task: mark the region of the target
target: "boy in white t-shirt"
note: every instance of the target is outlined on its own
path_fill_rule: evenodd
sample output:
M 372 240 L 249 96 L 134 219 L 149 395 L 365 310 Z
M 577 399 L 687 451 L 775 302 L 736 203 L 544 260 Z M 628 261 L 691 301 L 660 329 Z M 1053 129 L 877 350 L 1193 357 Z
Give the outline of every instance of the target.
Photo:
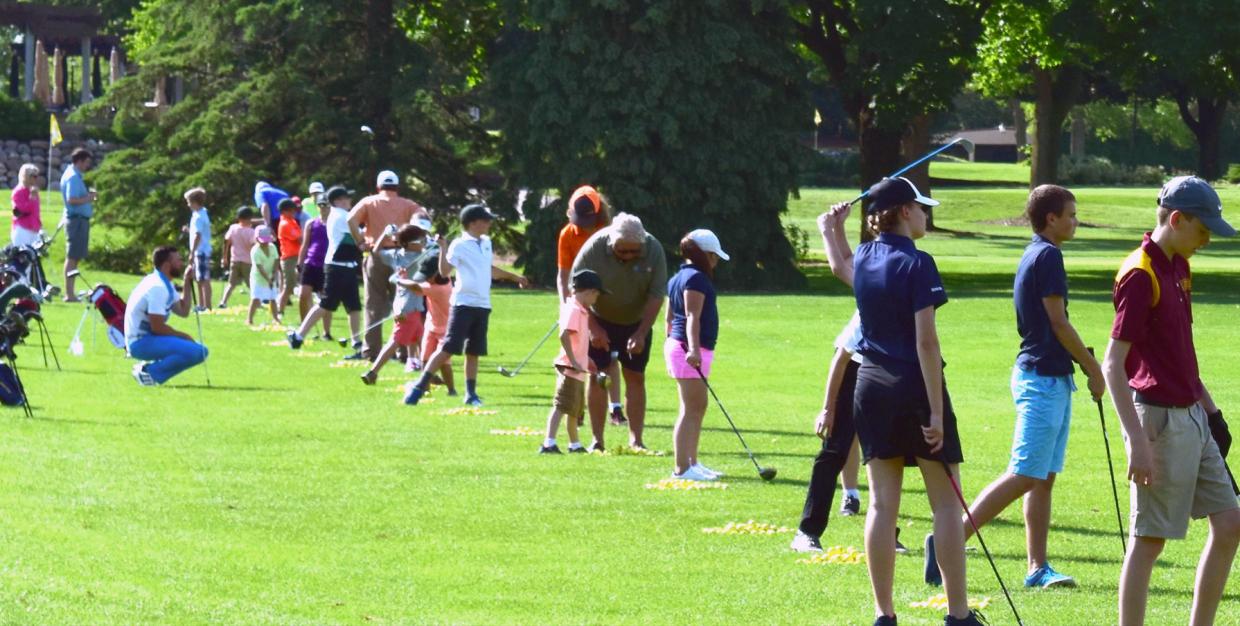
M 408 386 L 404 402 L 415 406 L 428 389 L 432 374 L 454 355 L 465 353 L 466 405 L 481 406 L 482 401 L 475 391 L 479 357 L 486 354 L 487 327 L 491 308 L 490 299 L 491 279 L 496 278 L 513 281 L 523 288 L 530 284 L 526 278 L 494 266 L 491 241 L 486 235 L 495 217 L 484 205 L 474 204 L 465 207 L 460 214 L 463 233 L 440 256 L 440 274 L 447 277 L 454 268 L 457 273 L 457 280 L 451 296 L 451 310 L 447 334 L 439 348 L 425 366 L 421 378 Z
M 183 197 L 191 212 L 191 218 L 188 226 L 191 252 L 193 260 L 194 275 L 197 282 L 197 310 L 204 311 L 209 309 L 212 298 L 211 279 L 211 255 L 212 251 L 210 218 L 205 204 L 206 192 L 201 186 L 186 190 Z

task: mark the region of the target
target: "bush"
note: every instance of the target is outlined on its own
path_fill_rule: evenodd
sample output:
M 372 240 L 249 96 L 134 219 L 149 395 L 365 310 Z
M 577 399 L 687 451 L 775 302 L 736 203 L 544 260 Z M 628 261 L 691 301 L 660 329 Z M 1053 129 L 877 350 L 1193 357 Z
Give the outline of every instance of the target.
M 41 139 L 47 140 L 49 134 L 49 118 L 48 114 L 39 103 L 13 99 L 4 94 L 0 94 L 0 138 L 22 141 Z
M 1227 182 L 1234 184 L 1240 184 L 1240 164 L 1230 164 L 1224 177 Z
M 1081 158 L 1067 157 L 1061 160 L 1059 167 L 1060 183 L 1066 185 L 1142 186 L 1158 186 L 1162 184 L 1165 174 L 1159 166 L 1127 166 L 1116 164 L 1105 158 L 1093 156 L 1086 156 Z
M 810 249 L 810 240 L 809 233 L 804 229 L 795 224 L 787 224 L 784 228 L 785 235 L 793 249 L 795 260 L 799 263 L 803 263 L 808 260 Z
M 860 187 L 860 155 L 854 151 L 818 152 L 807 150 L 801 162 L 798 177 L 798 187 Z
M 90 258 L 92 266 L 108 271 L 131 274 L 140 274 L 144 273 L 151 250 L 136 244 L 130 243 L 122 245 L 115 245 L 110 242 L 90 249 Z

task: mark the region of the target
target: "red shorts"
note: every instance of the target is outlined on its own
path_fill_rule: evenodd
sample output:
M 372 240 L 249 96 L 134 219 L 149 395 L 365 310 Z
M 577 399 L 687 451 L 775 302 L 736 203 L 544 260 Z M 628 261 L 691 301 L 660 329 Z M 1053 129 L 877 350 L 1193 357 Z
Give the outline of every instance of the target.
M 404 315 L 396 317 L 394 327 L 392 338 L 397 345 L 406 347 L 416 345 L 420 342 L 423 329 L 423 322 L 421 314 L 416 311 Z

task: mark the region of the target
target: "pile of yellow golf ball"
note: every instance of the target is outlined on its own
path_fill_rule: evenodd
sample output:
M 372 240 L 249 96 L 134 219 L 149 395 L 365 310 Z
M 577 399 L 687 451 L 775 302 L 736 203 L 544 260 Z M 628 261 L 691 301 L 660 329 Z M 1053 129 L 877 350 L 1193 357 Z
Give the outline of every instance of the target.
M 928 608 L 942 611 L 947 609 L 948 605 L 947 595 L 940 593 L 929 598 L 925 601 L 913 602 L 908 605 L 912 608 Z M 968 605 L 970 609 L 983 609 L 987 608 L 991 601 L 989 597 L 983 597 L 981 598 L 968 598 Z
M 622 456 L 626 455 L 633 456 L 647 456 L 660 457 L 665 456 L 665 452 L 660 450 L 656 450 L 645 448 L 634 448 L 627 446 L 619 446 L 612 449 L 611 454 Z
M 865 553 L 857 550 L 854 546 L 832 546 L 819 553 L 817 553 L 808 558 L 797 560 L 798 563 L 814 565 L 833 564 L 846 564 L 853 565 L 860 564 L 865 562 Z
M 680 479 L 666 478 L 654 483 L 646 483 L 645 489 L 664 490 L 683 490 L 688 491 L 714 489 L 725 489 L 729 486 L 725 483 L 714 481 L 695 481 Z
M 342 360 L 344 359 L 329 364 L 329 367 L 336 368 L 368 368 L 371 364 L 370 362 L 364 359 L 350 360 Z
M 201 313 L 203 315 L 212 315 L 216 316 L 231 315 L 240 315 L 245 314 L 247 310 L 245 307 L 233 306 L 234 307 L 222 308 L 213 308 Z
M 734 535 L 770 535 L 780 533 L 790 533 L 794 529 L 766 523 L 757 522 L 751 519 L 745 522 L 730 522 L 722 527 L 713 527 L 703 528 L 703 532 L 709 534 Z
M 299 350 L 291 352 L 293 356 L 299 358 L 320 358 L 333 355 L 335 352 L 327 350 L 321 351 L 310 351 Z M 284 345 L 286 342 L 278 342 L 278 344 L 272 344 L 275 345 Z
M 283 326 L 274 322 L 270 322 L 268 323 L 249 327 L 251 331 L 260 332 L 286 332 L 286 328 Z
M 456 416 L 464 415 L 481 416 L 498 414 L 498 411 L 482 409 L 477 407 L 469 406 L 465 406 L 446 410 L 442 413 L 443 415 Z
M 510 430 L 500 429 L 490 429 L 490 435 L 519 436 L 535 436 L 540 434 L 540 432 L 534 429 L 524 426 L 520 426 Z

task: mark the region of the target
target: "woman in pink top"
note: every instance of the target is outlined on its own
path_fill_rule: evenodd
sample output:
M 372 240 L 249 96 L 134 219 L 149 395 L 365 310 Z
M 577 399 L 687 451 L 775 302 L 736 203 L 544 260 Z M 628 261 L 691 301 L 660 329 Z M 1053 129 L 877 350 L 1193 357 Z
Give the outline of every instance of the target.
M 11 231 L 11 241 L 13 245 L 29 246 L 38 241 L 42 227 L 40 212 L 40 202 L 38 184 L 39 169 L 33 164 L 27 163 L 22 165 L 19 171 L 19 183 L 13 190 L 11 196 L 13 211 L 13 219 Z

